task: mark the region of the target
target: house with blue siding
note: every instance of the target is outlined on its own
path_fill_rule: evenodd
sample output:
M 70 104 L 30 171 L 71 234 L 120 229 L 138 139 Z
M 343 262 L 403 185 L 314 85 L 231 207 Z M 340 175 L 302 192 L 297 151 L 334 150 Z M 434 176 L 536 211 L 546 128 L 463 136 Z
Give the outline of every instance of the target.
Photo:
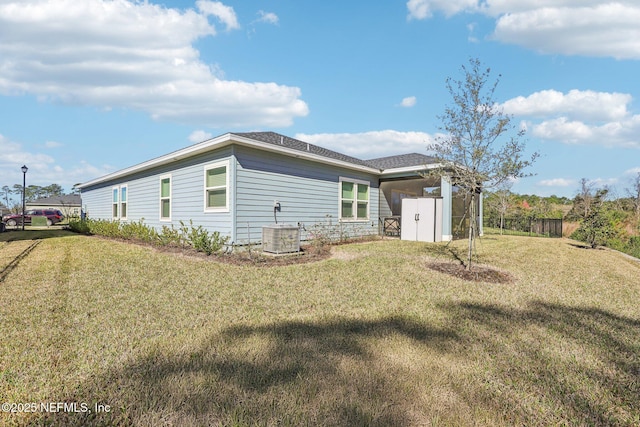
M 443 197 L 443 239 L 450 240 L 459 232 L 464 233 L 465 201 L 457 196 L 457 187 L 445 179 L 423 177 L 424 171 L 438 166 L 431 157 L 414 153 L 367 160 L 359 159 L 272 132 L 251 132 L 247 133 L 228 133 L 87 182 L 80 185 L 84 210 L 89 218 L 122 221 L 141 221 L 160 230 L 163 225 L 178 226 L 181 221 L 201 226 L 211 232 L 216 231 L 229 237 L 235 245 L 260 242 L 263 225 L 288 224 L 300 227 L 302 240 L 307 240 L 318 227 L 334 229 L 347 236 L 361 236 L 382 233 L 386 219 L 400 217 L 403 197 Z

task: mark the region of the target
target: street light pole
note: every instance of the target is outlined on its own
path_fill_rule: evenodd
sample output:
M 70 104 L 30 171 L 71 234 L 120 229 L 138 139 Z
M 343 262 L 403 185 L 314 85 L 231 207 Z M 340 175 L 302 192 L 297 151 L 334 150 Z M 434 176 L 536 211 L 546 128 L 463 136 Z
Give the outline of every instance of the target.
M 22 199 L 22 229 L 24 232 L 25 228 L 25 198 L 26 192 L 25 194 L 26 188 L 26 174 L 28 170 L 27 165 L 22 165 L 21 169 L 23 173 L 23 178 Z

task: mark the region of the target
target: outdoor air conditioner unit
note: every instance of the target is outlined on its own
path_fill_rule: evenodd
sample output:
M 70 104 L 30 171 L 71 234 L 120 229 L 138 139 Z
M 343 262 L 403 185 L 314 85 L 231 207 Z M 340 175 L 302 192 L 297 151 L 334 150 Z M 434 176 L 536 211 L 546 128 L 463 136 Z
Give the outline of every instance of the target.
M 278 254 L 298 252 L 300 251 L 300 231 L 298 227 L 284 224 L 277 224 L 275 225 L 263 226 L 262 231 L 262 247 L 264 252 L 268 252 Z

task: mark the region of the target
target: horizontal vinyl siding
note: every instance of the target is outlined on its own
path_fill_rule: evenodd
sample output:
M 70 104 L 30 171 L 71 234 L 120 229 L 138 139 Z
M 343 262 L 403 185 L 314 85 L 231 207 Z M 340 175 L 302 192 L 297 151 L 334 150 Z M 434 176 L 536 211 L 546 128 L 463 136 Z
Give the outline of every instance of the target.
M 377 175 L 318 163 L 270 152 L 239 146 L 231 146 L 189 159 L 181 160 L 175 163 L 88 188 L 81 193 L 90 218 L 111 220 L 111 191 L 114 186 L 127 185 L 128 191 L 127 221 L 141 221 L 160 230 L 163 225 L 178 227 L 181 221 L 188 225 L 191 219 L 195 226 L 201 225 L 210 232 L 217 231 L 232 238 L 235 244 L 244 244 L 261 241 L 262 226 L 274 224 L 274 200 L 279 200 L 282 211 L 277 213 L 278 224 L 303 225 L 302 240 L 309 239 L 309 235 L 320 228 L 331 228 L 333 235 L 353 236 L 378 233 L 379 227 L 379 192 Z M 369 221 L 339 222 L 339 178 L 370 182 Z M 229 160 L 229 212 L 204 212 L 204 166 L 225 160 Z M 171 175 L 171 221 L 160 221 L 160 178 L 167 175 Z
M 112 219 L 112 185 L 110 185 L 105 187 L 95 188 L 81 191 L 83 208 L 88 218 L 95 219 Z
M 261 240 L 262 226 L 275 224 L 274 201 L 279 200 L 282 211 L 277 213 L 278 224 L 305 225 L 301 238 L 306 241 L 309 232 L 318 225 L 331 223 L 333 228 L 339 227 L 339 177 L 343 177 L 370 182 L 370 220 L 353 223 L 342 223 L 341 228 L 345 230 L 351 230 L 351 234 L 373 234 L 378 232 L 378 178 L 372 175 L 271 153 L 251 149 L 244 147 L 237 147 L 235 151 L 238 164 L 236 175 L 236 243 L 241 244 L 249 243 L 249 234 L 252 242 Z
M 156 194 L 154 194 L 157 190 L 157 182 L 153 175 L 126 182 L 128 185 L 128 191 L 127 221 L 138 221 L 143 219 L 145 224 L 156 226 L 155 221 L 156 212 L 157 208 L 154 202 Z
M 180 170 L 172 171 L 172 197 L 171 215 L 173 224 L 178 225 L 181 219 L 186 225 L 191 218 L 195 225 L 201 225 L 210 232 L 217 231 L 226 236 L 232 236 L 233 177 L 233 160 L 229 156 L 222 158 L 210 158 L 187 170 Z M 205 212 L 204 174 L 205 166 L 224 160 L 229 160 L 228 174 L 230 174 L 228 193 L 229 212 Z M 159 207 L 159 186 L 157 197 Z M 230 150 L 226 150 L 230 155 Z M 158 207 L 158 217 L 160 212 Z
M 192 219 L 194 226 L 201 225 L 210 232 L 218 231 L 225 235 L 231 236 L 232 228 L 231 212 L 204 212 L 204 166 L 220 161 L 229 160 L 229 174 L 233 174 L 233 164 L 230 146 L 219 150 L 192 158 L 178 161 L 172 164 L 97 186 L 85 189 L 82 193 L 83 203 L 87 208 L 90 218 L 111 220 L 112 187 L 126 184 L 128 188 L 127 222 L 143 220 L 145 224 L 152 226 L 160 230 L 163 225 L 179 227 L 181 219 L 187 226 Z M 171 221 L 160 221 L 160 177 L 171 174 Z M 229 207 L 233 206 L 233 181 L 231 178 L 229 191 Z

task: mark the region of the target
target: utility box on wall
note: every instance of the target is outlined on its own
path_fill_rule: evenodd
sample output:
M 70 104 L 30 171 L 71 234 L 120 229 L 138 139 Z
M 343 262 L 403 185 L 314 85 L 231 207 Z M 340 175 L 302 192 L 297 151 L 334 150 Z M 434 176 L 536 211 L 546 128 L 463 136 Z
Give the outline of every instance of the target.
M 33 215 L 31 218 L 31 225 L 34 226 L 47 226 L 49 225 L 48 220 L 46 216 L 41 216 Z
M 402 200 L 401 231 L 401 240 L 407 240 L 429 242 L 442 242 L 443 207 L 443 199 L 440 197 L 431 197 L 427 198 L 406 198 Z
M 289 225 L 277 225 L 263 226 L 262 231 L 262 245 L 263 251 L 277 254 L 299 252 L 300 248 L 300 231 L 298 227 Z

